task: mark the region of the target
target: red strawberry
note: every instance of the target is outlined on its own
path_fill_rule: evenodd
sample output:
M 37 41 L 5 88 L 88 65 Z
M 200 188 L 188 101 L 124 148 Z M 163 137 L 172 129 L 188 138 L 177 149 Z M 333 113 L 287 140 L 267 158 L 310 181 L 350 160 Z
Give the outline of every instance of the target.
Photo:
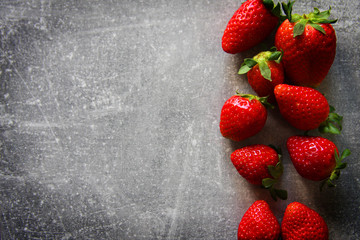
M 281 115 L 293 126 L 298 129 L 307 131 L 312 129 L 319 128 L 319 131 L 323 133 L 327 133 L 340 134 L 342 127 L 341 125 L 342 121 L 342 117 L 335 113 L 333 108 L 329 106 L 326 98 L 318 91 L 312 88 L 308 87 L 295 86 L 284 84 L 280 84 L 275 87 L 274 92 L 275 96 Z
M 245 213 L 240 222 L 238 229 L 238 240 L 261 240 L 265 239 L 270 240 L 277 240 L 280 235 L 280 227 L 279 223 L 270 208 L 268 204 L 263 200 L 258 200 L 253 203 Z
M 261 97 L 269 96 L 268 101 L 275 104 L 274 89 L 275 86 L 284 82 L 284 72 L 282 64 L 280 62 L 282 57 L 282 53 L 273 48 L 273 50 L 262 52 L 258 54 L 252 59 L 248 58 L 245 59 L 238 73 L 241 74 L 247 73 L 248 82 L 254 91 Z
M 334 30 L 330 23 L 336 22 L 336 20 L 328 20 L 330 13 L 330 8 L 328 11 L 320 12 L 316 7 L 313 13 L 301 15 L 295 14 L 291 15 L 291 3 L 290 6 L 286 7 L 287 13 L 289 19 L 284 21 L 277 30 L 275 38 L 275 46 L 284 52 L 283 61 L 286 77 L 296 85 L 312 87 L 316 87 L 321 83 L 328 73 L 331 66 L 334 60 L 336 52 L 336 35 Z
M 250 137 L 256 134 L 264 127 L 267 117 L 267 113 L 266 109 L 263 104 L 268 104 L 265 98 L 260 98 L 256 96 L 252 95 L 242 95 L 238 94 L 240 95 L 235 95 L 228 99 L 223 106 L 221 111 L 220 122 L 220 130 L 222 135 L 226 138 L 236 141 L 240 141 Z
M 238 149 L 233 152 L 230 157 L 232 162 L 239 173 L 243 177 L 251 184 L 260 185 L 270 190 L 271 195 L 276 201 L 277 197 L 283 199 L 287 199 L 287 192 L 284 190 L 275 189 L 273 186 L 279 179 L 283 172 L 283 167 L 280 158 L 281 155 L 273 148 L 265 145 L 259 144 L 255 144 Z
M 314 210 L 301 203 L 297 202 L 293 202 L 288 205 L 285 211 L 281 226 L 281 233 L 283 240 L 303 240 L 307 239 L 316 240 L 325 240 L 329 239 L 329 233 L 327 225 L 323 218 Z
M 222 47 L 225 52 L 233 54 L 247 50 L 262 42 L 275 28 L 279 22 L 280 8 L 279 3 L 275 8 L 272 0 L 246 0 L 234 14 L 227 25 L 222 38 Z
M 323 137 L 301 136 L 293 136 L 287 139 L 287 148 L 292 162 L 296 170 L 303 177 L 315 181 L 326 180 L 322 183 L 326 183 L 330 186 L 335 186 L 332 182 L 340 177 L 340 170 L 346 167 L 346 163 L 341 162 L 344 158 L 350 155 L 350 151 L 347 149 L 339 156 L 338 150 L 335 144 L 331 141 Z

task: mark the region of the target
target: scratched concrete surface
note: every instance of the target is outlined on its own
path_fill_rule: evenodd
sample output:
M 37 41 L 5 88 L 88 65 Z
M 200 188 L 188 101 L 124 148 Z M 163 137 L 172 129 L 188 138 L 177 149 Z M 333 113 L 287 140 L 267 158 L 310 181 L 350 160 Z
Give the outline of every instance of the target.
M 359 132 L 360 128 L 359 99 L 360 74 L 359 69 L 359 20 L 360 6 L 358 0 L 297 0 L 293 12 L 310 12 L 314 6 L 324 10 L 331 6 L 333 16 L 340 20 L 334 25 L 338 39 L 336 60 L 320 89 L 345 119 L 342 136 L 326 136 L 335 142 L 340 149 L 349 148 L 354 153 L 348 158 L 349 167 L 343 173 L 336 189 L 319 192 L 317 184 L 303 179 L 295 172 L 285 148 L 286 138 L 300 132 L 292 128 L 281 118 L 276 110 L 270 112 L 266 126 L 260 134 L 240 143 L 234 143 L 221 137 L 218 126 L 222 104 L 238 89 L 244 92 L 253 93 L 244 76 L 236 75 L 242 60 L 272 45 L 270 37 L 264 44 L 242 54 L 230 55 L 221 50 L 221 37 L 227 22 L 242 1 L 190 1 L 184 0 L 152 1 L 27 1 L 0 1 L 1 72 L 0 107 L 0 223 L 1 239 L 228 239 L 236 239 L 237 226 L 246 209 L 257 199 L 266 199 L 280 222 L 288 202 L 299 201 L 317 210 L 327 221 L 330 231 L 330 240 L 360 239 L 360 197 Z M 228 157 L 236 148 L 254 143 L 282 145 L 285 168 L 281 186 L 289 191 L 289 200 L 274 202 L 265 190 L 251 186 L 239 176 Z

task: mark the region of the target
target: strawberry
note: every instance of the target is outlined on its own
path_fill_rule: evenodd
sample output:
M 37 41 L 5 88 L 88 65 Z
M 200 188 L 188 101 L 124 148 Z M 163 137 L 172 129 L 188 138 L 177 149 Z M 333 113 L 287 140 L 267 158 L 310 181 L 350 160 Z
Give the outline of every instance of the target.
M 329 233 L 327 225 L 323 218 L 314 210 L 301 203 L 297 202 L 293 202 L 288 205 L 286 209 L 282 220 L 281 229 L 282 240 L 302 240 L 306 239 L 317 240 L 329 240 Z
M 274 6 L 273 0 L 247 0 L 242 4 L 229 21 L 224 32 L 222 39 L 222 47 L 225 52 L 233 54 L 241 52 L 250 49 L 264 40 L 268 37 L 278 24 L 280 12 L 280 4 Z
M 275 96 L 281 115 L 293 126 L 298 129 L 307 131 L 309 130 L 318 128 L 321 133 L 325 133 L 340 134 L 342 127 L 342 117 L 334 112 L 334 108 L 329 106 L 327 99 L 318 91 L 312 88 L 308 87 L 295 86 L 284 84 L 280 84 L 275 87 L 274 92 Z
M 261 240 L 265 239 L 270 240 L 277 240 L 280 235 L 280 225 L 270 208 L 268 204 L 263 200 L 258 200 L 253 203 L 245 213 L 241 220 L 239 224 L 238 231 L 238 240 Z
M 346 163 L 342 162 L 343 159 L 351 154 L 350 150 L 346 149 L 343 152 L 340 157 L 339 154 L 338 149 L 333 142 L 323 137 L 305 136 L 293 136 L 288 138 L 287 143 L 287 147 L 292 163 L 299 174 L 303 177 L 310 180 L 317 181 L 324 180 L 322 186 L 326 183 L 330 187 L 335 187 L 333 181 L 338 179 L 340 175 L 340 170 L 346 168 Z
M 336 35 L 331 23 L 334 23 L 338 20 L 328 20 L 330 14 L 330 10 L 321 12 L 317 8 L 311 13 L 302 15 L 296 14 L 291 15 L 293 1 L 287 5 L 283 3 L 283 8 L 289 18 L 283 22 L 279 27 L 275 36 L 275 45 L 278 49 L 283 51 L 284 55 L 282 60 L 287 78 L 295 85 L 313 87 L 317 87 L 324 79 L 328 73 L 331 66 L 334 60 L 336 52 Z
M 235 141 L 240 141 L 250 137 L 256 134 L 264 127 L 267 117 L 267 112 L 265 106 L 262 104 L 268 105 L 266 98 L 261 98 L 253 95 L 247 94 L 243 95 L 239 94 L 233 96 L 226 101 L 223 106 L 221 111 L 220 120 L 220 130 L 223 137 L 228 138 Z
M 282 53 L 275 48 L 268 51 L 262 52 L 258 54 L 252 58 L 246 58 L 240 68 L 238 74 L 243 74 L 247 73 L 248 82 L 254 91 L 261 97 L 269 96 L 268 101 L 275 104 L 274 89 L 275 86 L 284 82 L 284 72 L 283 67 L 281 63 Z
M 250 183 L 256 185 L 261 185 L 266 188 L 270 190 L 270 193 L 274 200 L 277 200 L 277 196 L 282 199 L 287 199 L 287 192 L 284 190 L 275 189 L 273 186 L 279 179 L 283 172 L 283 166 L 280 160 L 281 155 L 274 149 L 272 147 L 260 144 L 255 144 L 238 149 L 233 152 L 230 157 L 233 164 L 241 176 L 246 179 Z

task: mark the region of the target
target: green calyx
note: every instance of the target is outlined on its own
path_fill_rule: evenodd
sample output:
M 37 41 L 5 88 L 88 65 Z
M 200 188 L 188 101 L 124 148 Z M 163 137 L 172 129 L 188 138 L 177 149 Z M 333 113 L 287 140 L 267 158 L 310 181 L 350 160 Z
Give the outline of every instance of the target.
M 269 9 L 273 15 L 279 18 L 280 20 L 284 18 L 284 17 L 281 13 L 281 8 L 280 3 L 279 3 L 275 5 L 273 1 L 274 0 L 263 0 L 263 3 L 267 9 Z
M 257 100 L 262 103 L 265 107 L 269 108 L 274 109 L 274 106 L 270 103 L 267 101 L 268 97 L 269 96 L 264 97 L 260 97 L 255 95 L 249 94 L 241 94 L 237 91 L 236 90 L 236 95 L 240 96 L 241 97 L 249 99 L 249 101 L 251 101 L 255 99 L 256 100 Z
M 320 133 L 327 133 L 336 134 L 340 134 L 342 129 L 342 123 L 343 117 L 336 113 L 335 112 L 335 108 L 332 106 L 328 106 L 330 107 L 330 111 L 327 120 L 320 124 L 320 125 L 318 129 Z
M 286 15 L 286 17 L 290 22 L 295 23 L 293 31 L 293 35 L 294 39 L 295 37 L 303 34 L 306 25 L 310 25 L 310 26 L 324 34 L 326 34 L 325 30 L 320 25 L 320 23 L 327 24 L 337 23 L 337 19 L 332 20 L 328 19 L 330 17 L 330 13 L 331 7 L 327 10 L 322 12 L 317 8 L 314 8 L 314 11 L 308 14 L 298 15 L 300 14 L 292 14 L 292 7 L 295 1 L 290 1 L 287 3 L 282 2 L 282 8 L 284 12 Z
M 246 58 L 242 64 L 238 72 L 238 74 L 244 74 L 251 70 L 254 66 L 259 65 L 260 72 L 262 76 L 266 79 L 270 81 L 272 81 L 271 76 L 271 71 L 267 63 L 269 61 L 275 61 L 276 63 L 280 63 L 283 55 L 282 52 L 279 51 L 274 47 L 267 51 L 261 52 L 254 57 L 252 58 Z
M 277 17 L 281 20 L 285 17 L 281 14 L 281 7 L 280 3 L 279 3 L 275 5 L 276 4 L 272 1 L 274 0 L 263 0 L 263 3 L 267 9 L 269 9 L 272 14 Z
M 334 181 L 338 179 L 340 176 L 340 171 L 345 168 L 346 168 L 347 164 L 346 162 L 342 162 L 343 159 L 347 157 L 351 154 L 351 151 L 349 149 L 345 149 L 342 153 L 340 157 L 338 153 L 335 148 L 334 154 L 336 162 L 336 165 L 329 178 L 324 180 L 320 186 L 320 190 L 321 192 L 325 184 L 329 187 L 335 187 Z
M 275 188 L 274 186 L 279 180 L 283 173 L 283 165 L 281 161 L 281 154 L 280 150 L 279 150 L 274 147 L 270 145 L 270 147 L 274 148 L 277 151 L 279 159 L 278 163 L 275 166 L 271 165 L 268 166 L 268 170 L 272 178 L 266 178 L 262 179 L 262 186 L 266 189 L 268 189 L 272 198 L 277 202 L 277 198 L 284 200 L 288 199 L 287 198 L 287 191 L 285 190 Z

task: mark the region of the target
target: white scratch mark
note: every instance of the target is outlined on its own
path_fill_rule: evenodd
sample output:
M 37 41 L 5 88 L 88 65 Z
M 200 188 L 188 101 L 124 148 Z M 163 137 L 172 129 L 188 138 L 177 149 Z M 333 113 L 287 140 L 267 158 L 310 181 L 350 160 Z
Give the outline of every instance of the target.
M 50 131 L 59 147 L 62 149 L 62 147 L 59 140 L 56 135 L 51 126 L 49 121 L 48 120 L 41 107 L 37 102 L 36 105 L 41 114 L 44 119 L 44 120 L 49 128 Z M 29 92 L 32 98 L 36 98 L 35 97 L 32 93 L 28 85 L 25 80 L 16 68 L 13 66 L 14 71 L 18 76 L 21 80 Z
M 177 225 L 176 222 L 178 215 L 179 210 L 182 206 L 184 194 L 184 191 L 186 187 L 186 184 L 189 179 L 187 175 L 191 170 L 189 168 L 188 164 L 189 158 L 185 157 L 184 165 L 179 185 L 178 184 L 177 192 L 175 200 L 175 207 L 174 207 L 172 219 L 168 235 L 171 239 L 175 236 L 176 230 Z M 193 134 L 192 129 L 192 128 L 194 121 L 193 121 L 184 133 L 185 134 L 189 136 L 186 149 L 190 151 L 191 151 L 191 147 L 192 143 L 191 139 Z

